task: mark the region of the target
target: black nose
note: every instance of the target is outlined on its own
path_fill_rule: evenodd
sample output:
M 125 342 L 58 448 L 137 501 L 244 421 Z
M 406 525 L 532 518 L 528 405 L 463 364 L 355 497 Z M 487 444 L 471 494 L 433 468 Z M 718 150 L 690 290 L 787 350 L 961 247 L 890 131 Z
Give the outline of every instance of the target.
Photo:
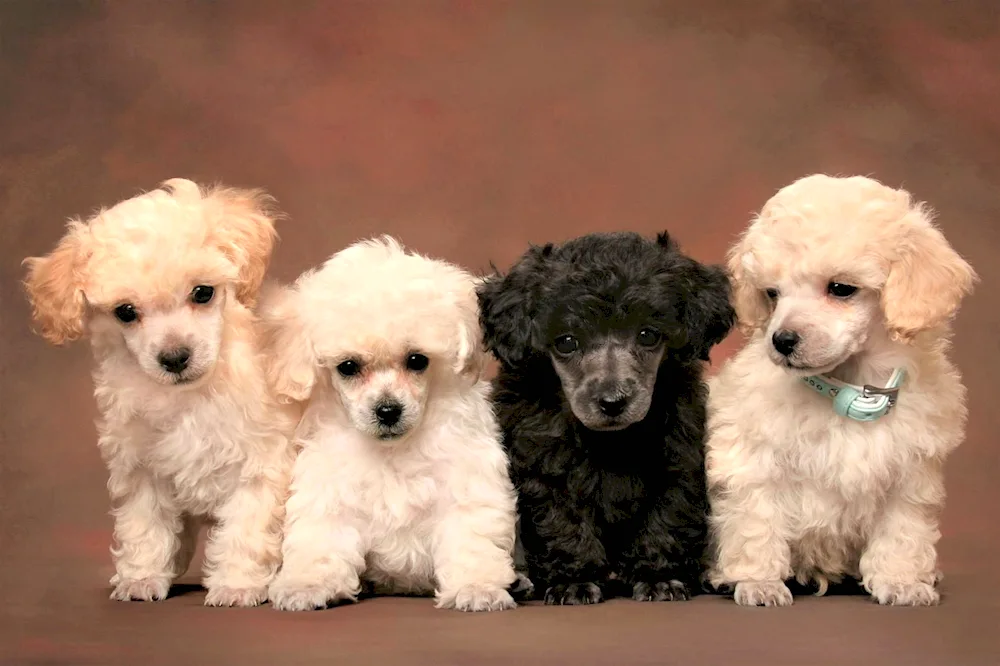
M 625 409 L 628 403 L 628 399 L 625 397 L 617 397 L 612 399 L 602 398 L 598 400 L 599 407 L 602 413 L 610 417 L 615 417 L 621 414 Z
M 161 352 L 157 359 L 160 365 L 167 371 L 171 373 L 178 374 L 182 373 L 187 368 L 191 355 L 190 348 L 182 347 L 175 349 Z
M 374 411 L 379 424 L 386 427 L 391 427 L 398 423 L 403 411 L 402 405 L 394 402 L 384 402 L 377 405 Z
M 780 330 L 773 334 L 772 339 L 772 343 L 775 349 L 781 354 L 786 357 L 792 354 L 800 339 L 799 334 L 793 331 L 787 330 Z

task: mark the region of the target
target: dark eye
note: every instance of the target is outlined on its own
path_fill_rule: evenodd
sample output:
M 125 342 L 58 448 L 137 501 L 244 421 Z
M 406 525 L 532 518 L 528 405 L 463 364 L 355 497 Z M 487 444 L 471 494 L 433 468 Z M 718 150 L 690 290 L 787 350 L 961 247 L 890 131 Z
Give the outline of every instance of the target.
M 428 367 L 429 361 L 428 357 L 419 353 L 412 353 L 406 357 L 406 368 L 411 371 L 419 373 L 423 371 Z
M 351 377 L 356 375 L 360 372 L 361 368 L 360 364 L 357 361 L 349 359 L 342 362 L 336 366 L 337 371 L 344 377 Z
M 644 328 L 638 332 L 637 340 L 640 345 L 646 347 L 653 347 L 657 345 L 661 338 L 660 332 L 652 328 Z
M 138 319 L 138 312 L 133 305 L 129 303 L 118 305 L 114 310 L 114 314 L 117 319 L 123 323 L 132 323 Z
M 215 290 L 212 286 L 202 285 L 198 285 L 193 288 L 190 296 L 193 303 L 200 304 L 205 304 L 211 301 L 214 295 Z
M 772 301 L 777 299 L 779 295 L 779 291 L 774 288 L 769 288 L 765 290 L 766 297 Z
M 830 282 L 827 287 L 827 291 L 832 297 L 845 299 L 850 297 L 858 291 L 858 287 L 846 284 L 835 282 Z
M 576 351 L 579 347 L 579 343 L 576 337 L 569 335 L 563 335 L 555 340 L 554 347 L 558 353 L 565 355 L 569 355 Z

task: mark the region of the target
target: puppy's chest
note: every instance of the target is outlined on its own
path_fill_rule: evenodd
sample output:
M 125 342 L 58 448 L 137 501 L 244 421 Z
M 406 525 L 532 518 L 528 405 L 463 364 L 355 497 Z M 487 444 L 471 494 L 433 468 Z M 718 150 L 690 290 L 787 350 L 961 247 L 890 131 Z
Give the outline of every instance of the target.
M 190 405 L 189 409 L 179 413 L 147 413 L 137 428 L 143 434 L 132 443 L 141 463 L 155 475 L 172 486 L 175 499 L 184 510 L 196 514 L 210 513 L 235 490 L 246 456 L 241 440 L 247 436 L 242 427 L 243 418 L 222 406 L 207 402 Z
M 401 532 L 422 532 L 431 521 L 442 500 L 441 491 L 445 484 L 437 476 L 439 470 L 429 463 L 411 463 L 401 465 L 389 464 L 369 472 L 368 478 L 370 482 L 362 496 L 363 507 L 370 512 L 373 536 L 377 539 Z
M 869 498 L 883 494 L 904 469 L 908 458 L 905 447 L 896 442 L 893 430 L 887 423 L 862 423 L 848 422 L 836 423 L 831 427 L 804 430 L 795 445 L 779 451 L 777 463 L 790 471 L 791 481 L 823 486 L 847 499 L 862 496 Z
M 642 512 L 648 500 L 647 487 L 640 477 L 618 472 L 600 471 L 595 473 L 592 487 L 589 493 L 583 493 L 584 499 L 596 509 L 599 518 L 610 524 L 631 520 Z

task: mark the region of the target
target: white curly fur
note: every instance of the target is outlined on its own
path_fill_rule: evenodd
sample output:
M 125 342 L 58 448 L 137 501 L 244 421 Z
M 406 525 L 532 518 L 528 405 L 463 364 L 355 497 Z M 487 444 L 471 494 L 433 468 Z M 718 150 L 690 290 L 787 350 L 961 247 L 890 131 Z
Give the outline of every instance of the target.
M 55 251 L 44 258 L 30 258 L 26 286 L 41 334 L 56 345 L 78 338 L 88 328 L 95 359 L 95 394 L 100 412 L 99 447 L 110 473 L 108 484 L 115 520 L 112 553 L 116 570 L 111 598 L 122 600 L 160 600 L 166 597 L 172 581 L 188 569 L 201 521 L 212 523 L 205 552 L 206 605 L 251 606 L 262 602 L 279 563 L 282 510 L 292 460 L 288 437 L 294 427 L 294 413 L 269 391 L 252 308 L 273 247 L 274 233 L 267 197 L 260 192 L 221 188 L 202 189 L 189 180 L 173 179 L 160 188 L 99 212 L 85 223 L 75 220 Z M 158 353 L 182 343 L 193 350 L 188 368 L 182 376 L 165 372 L 156 359 Z M 211 285 L 216 295 L 205 305 L 192 301 L 192 288 L 198 285 Z M 123 303 L 131 303 L 140 316 L 126 324 L 113 315 Z
M 354 244 L 304 276 L 265 308 L 277 349 L 272 366 L 273 381 L 289 400 L 306 402 L 295 442 L 301 449 L 294 467 L 292 493 L 287 505 L 282 569 L 270 589 L 271 603 L 280 610 L 309 610 L 357 597 L 364 581 L 380 593 L 436 594 L 438 606 L 468 611 L 501 610 L 515 606 L 506 588 L 515 580 L 512 559 L 516 501 L 489 398 L 489 385 L 481 377 L 485 364 L 473 278 L 454 266 L 406 252 L 394 239 L 385 238 Z M 388 439 L 372 417 L 374 407 L 389 397 L 404 407 L 400 432 Z M 407 370 L 404 360 L 415 352 L 430 358 L 426 371 Z M 343 377 L 336 368 L 346 360 L 354 360 L 360 369 L 355 376 Z
M 802 179 L 775 194 L 730 253 L 736 310 L 751 339 L 711 383 L 707 453 L 715 560 L 709 578 L 714 585 L 735 585 L 735 601 L 744 605 L 791 605 L 786 579 L 817 583 L 820 593 L 845 576 L 857 577 L 879 603 L 908 605 L 938 603 L 936 547 L 939 513 L 945 497 L 942 468 L 946 455 L 962 442 L 966 417 L 965 392 L 959 373 L 947 358 L 950 320 L 976 276 L 929 220 L 929 211 L 906 194 L 863 177 L 835 178 L 818 175 Z M 894 367 L 907 371 L 895 410 L 873 423 L 860 423 L 835 414 L 830 400 L 805 386 L 799 377 L 822 371 L 849 383 L 884 385 Z M 815 362 L 821 368 L 789 369 L 772 347 L 771 334 L 791 327 L 802 333 L 802 363 Z M 836 299 L 825 293 L 830 280 L 861 288 L 851 299 Z M 777 289 L 777 299 L 767 298 L 766 289 Z

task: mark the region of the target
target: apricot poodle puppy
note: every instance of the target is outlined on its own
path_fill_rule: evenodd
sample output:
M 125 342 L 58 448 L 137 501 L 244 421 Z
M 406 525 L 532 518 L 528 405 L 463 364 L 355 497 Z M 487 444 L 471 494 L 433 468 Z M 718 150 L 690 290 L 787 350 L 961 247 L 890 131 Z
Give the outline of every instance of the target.
M 163 600 L 173 580 L 188 568 L 202 519 L 212 523 L 205 551 L 206 605 L 247 607 L 261 603 L 279 563 L 281 512 L 291 462 L 288 441 L 294 418 L 269 392 L 252 307 L 266 270 L 275 236 L 268 198 L 261 192 L 216 187 L 204 189 L 189 180 L 173 179 L 157 189 L 102 210 L 86 222 L 75 220 L 51 255 L 28 259 L 26 287 L 40 334 L 55 345 L 70 342 L 88 332 L 96 362 L 93 374 L 99 412 L 99 448 L 108 468 L 114 519 L 112 598 L 120 600 Z
M 793 603 L 787 580 L 813 585 L 823 595 L 830 583 L 855 577 L 879 604 L 928 605 L 939 603 L 936 549 L 939 515 L 945 496 L 942 469 L 946 456 L 963 440 L 966 418 L 965 391 L 958 371 L 947 358 L 951 319 L 976 279 L 973 269 L 954 251 L 931 221 L 931 211 L 905 193 L 864 177 L 836 178 L 813 174 L 782 189 L 766 205 L 728 255 L 739 322 L 750 334 L 749 342 L 723 369 L 711 386 L 707 459 L 715 559 L 709 582 L 734 588 L 735 601 L 742 605 L 784 606 Z

